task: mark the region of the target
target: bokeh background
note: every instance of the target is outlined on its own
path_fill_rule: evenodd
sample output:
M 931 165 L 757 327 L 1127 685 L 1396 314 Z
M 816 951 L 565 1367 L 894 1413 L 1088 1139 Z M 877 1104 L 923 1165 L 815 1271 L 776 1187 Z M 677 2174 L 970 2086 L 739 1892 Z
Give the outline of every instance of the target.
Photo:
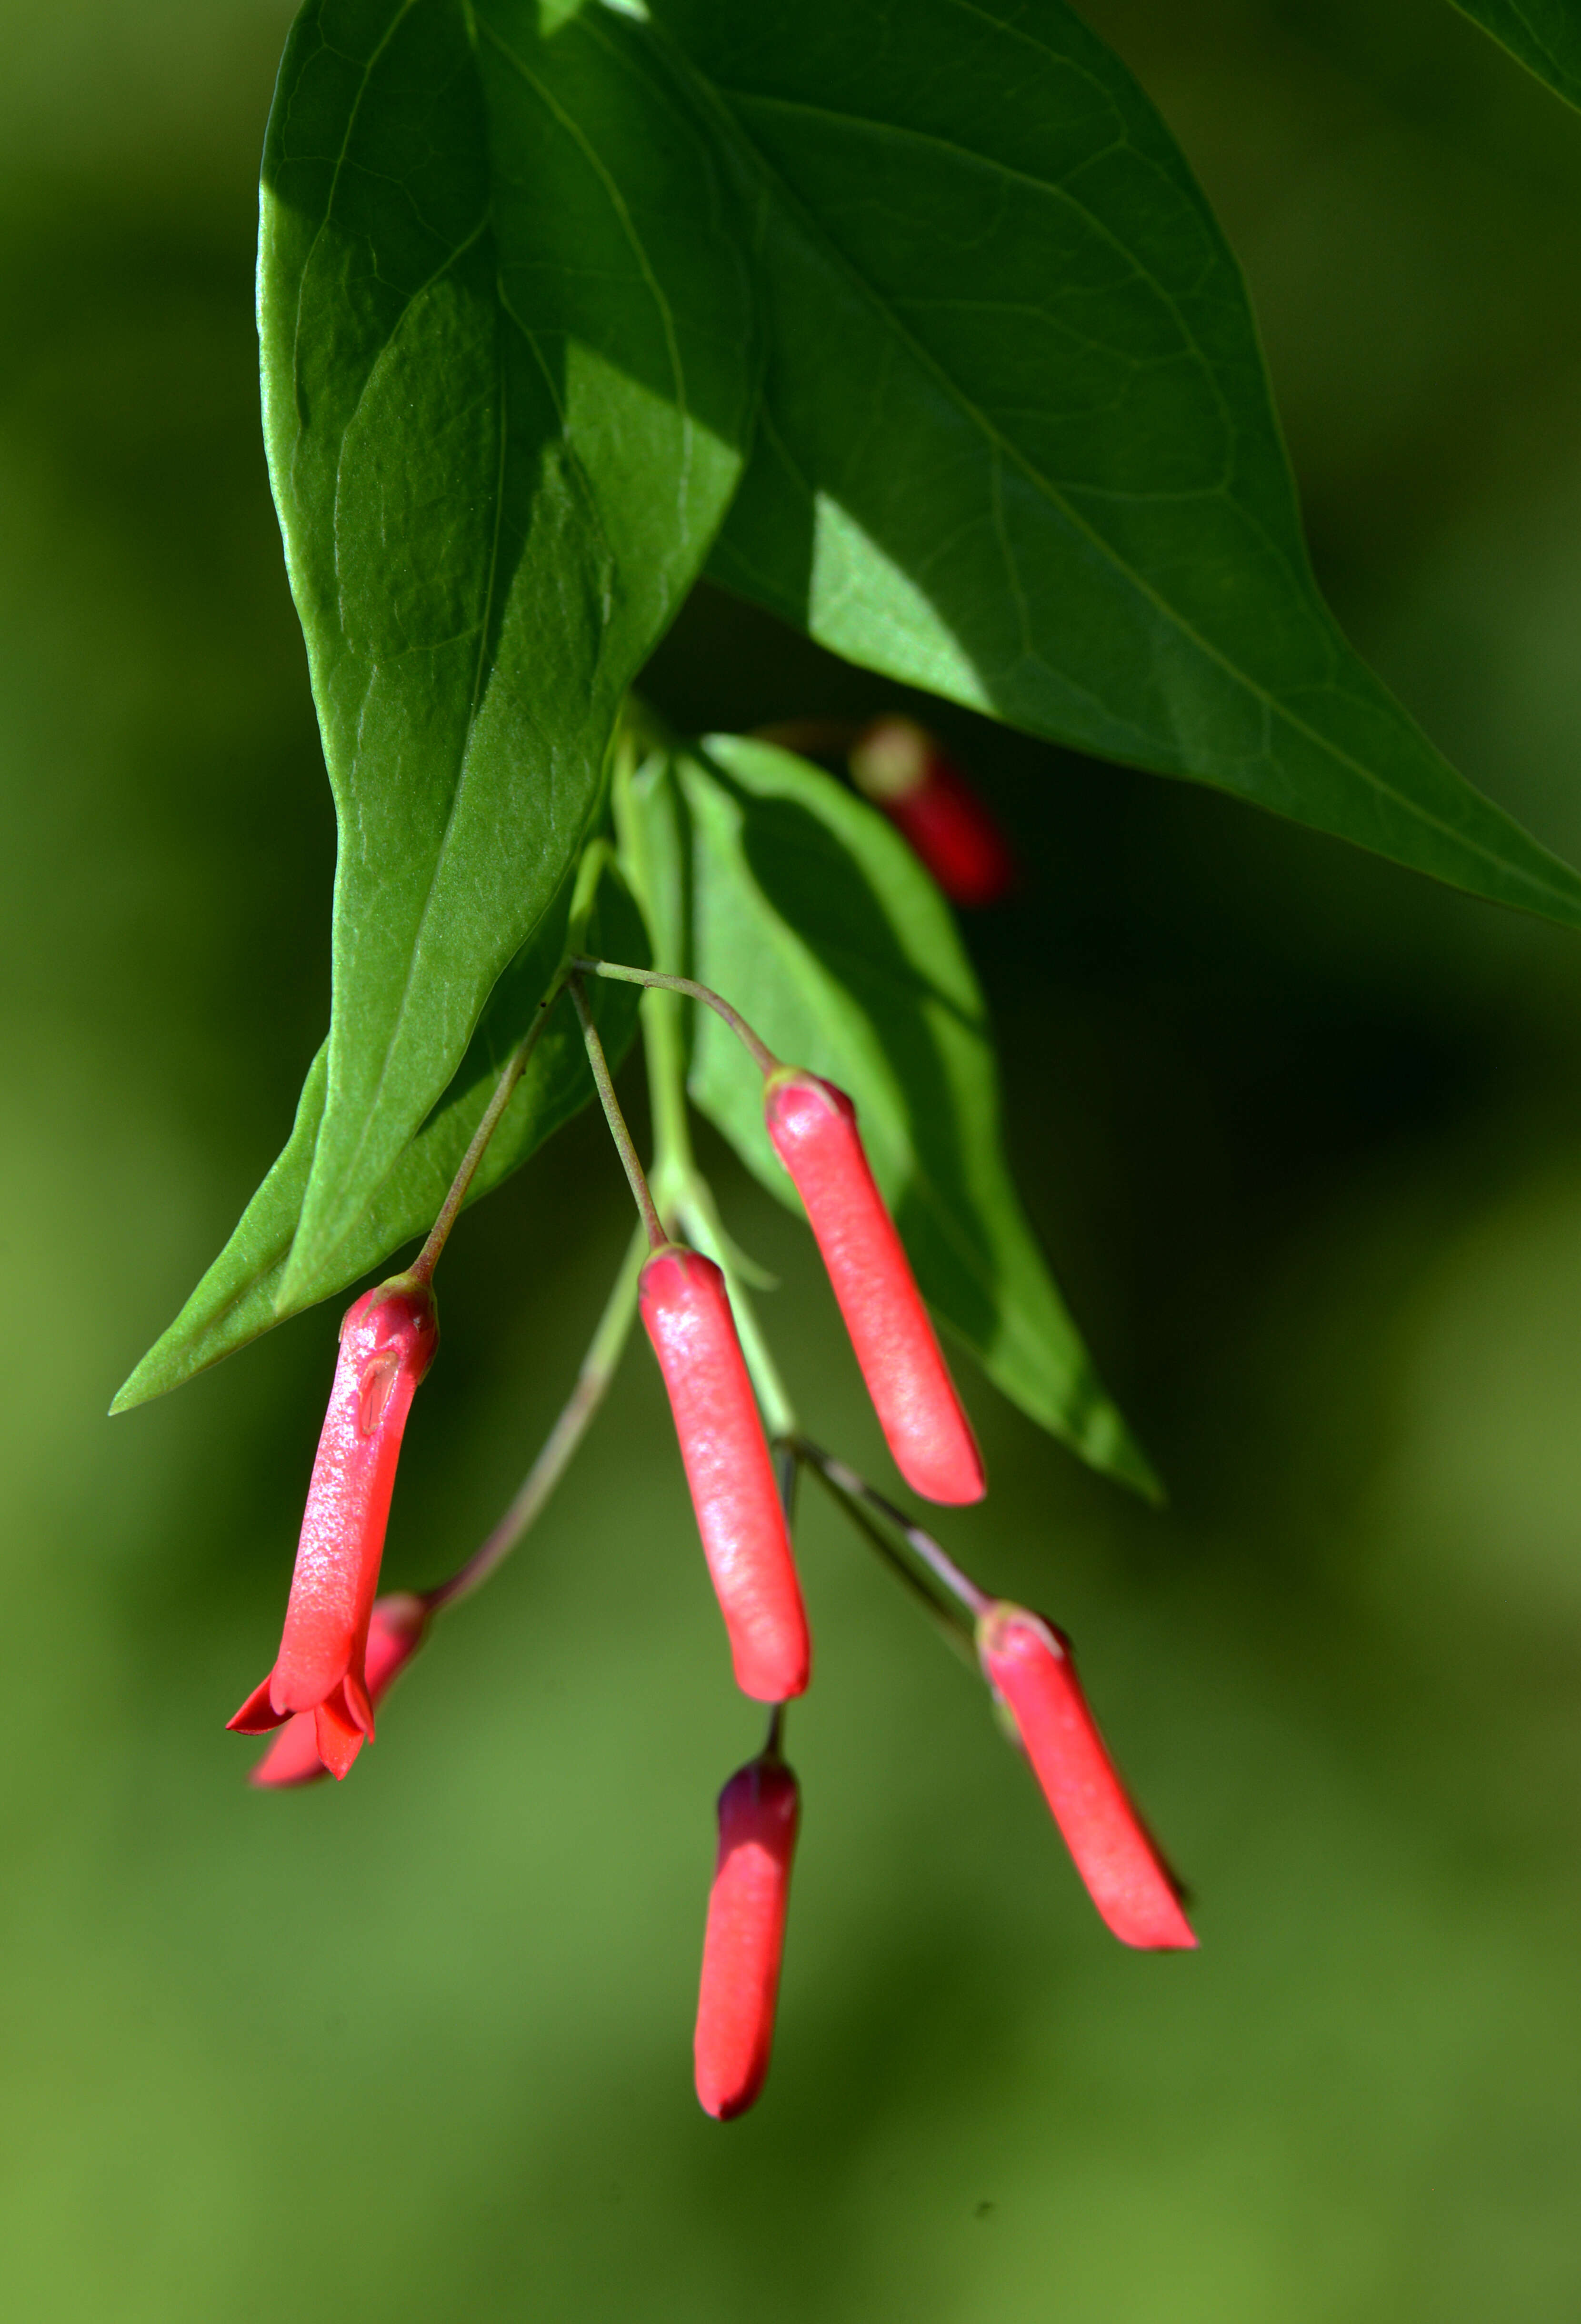
M 942 710 L 932 713 L 1001 810 L 1030 869 L 1025 897 L 970 931 L 1006 1039 L 1015 1149 L 1028 1198 L 1103 1366 L 1172 1486 L 1163 1517 L 1099 1485 L 971 1379 L 996 1489 L 944 1530 L 967 1563 L 1074 1631 L 1100 1714 L 1199 1899 L 1200 1957 L 1133 1958 L 1106 1939 L 971 1680 L 810 1491 L 804 1552 L 821 1674 L 792 1731 L 806 1804 L 776 2070 L 758 2113 L 722 2130 L 695 2109 L 688 2047 L 715 1789 L 756 1744 L 757 1717 L 732 1694 L 653 1366 L 637 1351 L 584 1462 L 519 1563 L 434 1640 L 345 1790 L 260 1798 L 223 1721 L 271 1655 L 336 1330 L 322 1310 L 160 1405 L 108 1424 L 109 1396 L 211 1257 L 279 1143 L 326 1016 L 333 823 L 259 447 L 250 279 L 255 162 L 287 10 L 280 0 L 4 0 L 0 113 L 0 1245 L 5 1261 L 0 1734 L 0 2297 L 30 2324 L 640 2318 L 1062 2324 L 1556 2324 L 1581 2310 L 1581 946 L 1196 790 L 1085 763 Z M 1161 102 L 1223 216 L 1252 281 L 1322 576 L 1352 633 L 1463 768 L 1573 860 L 1581 856 L 1581 125 L 1438 0 L 1094 0 L 1089 11 Z M 398 1583 L 445 1572 L 493 1518 L 562 1398 L 628 1230 L 615 1162 L 586 1119 L 464 1225 L 445 1264 L 446 1349 L 410 1430 L 387 1570 Z M 886 707 L 894 693 L 706 595 L 662 650 L 650 689 L 677 719 L 720 724 Z M 885 1470 L 809 1249 L 710 1147 L 739 1235 L 784 1277 L 769 1314 L 809 1425 Z

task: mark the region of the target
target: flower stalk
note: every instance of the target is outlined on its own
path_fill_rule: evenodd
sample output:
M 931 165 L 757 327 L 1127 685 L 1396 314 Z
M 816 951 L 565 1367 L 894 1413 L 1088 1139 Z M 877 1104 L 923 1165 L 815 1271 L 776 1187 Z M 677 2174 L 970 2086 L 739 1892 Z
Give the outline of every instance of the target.
M 487 1148 L 538 1043 L 563 986 L 558 982 L 538 1004 L 532 1025 L 509 1059 L 458 1167 L 436 1221 L 408 1274 L 416 1283 L 428 1284 Z

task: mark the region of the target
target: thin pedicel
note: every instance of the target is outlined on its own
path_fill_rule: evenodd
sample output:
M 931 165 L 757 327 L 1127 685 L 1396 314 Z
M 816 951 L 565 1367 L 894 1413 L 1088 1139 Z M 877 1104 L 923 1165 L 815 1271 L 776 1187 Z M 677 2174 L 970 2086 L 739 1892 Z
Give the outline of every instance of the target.
M 578 976 L 570 984 L 598 1092 L 652 1249 L 639 1278 L 638 1309 L 664 1377 L 703 1545 L 730 1642 L 737 1683 L 748 1696 L 772 1702 L 802 1693 L 810 1679 L 811 1644 L 784 1512 L 722 1272 L 707 1257 L 668 1240 L 621 1111 Z

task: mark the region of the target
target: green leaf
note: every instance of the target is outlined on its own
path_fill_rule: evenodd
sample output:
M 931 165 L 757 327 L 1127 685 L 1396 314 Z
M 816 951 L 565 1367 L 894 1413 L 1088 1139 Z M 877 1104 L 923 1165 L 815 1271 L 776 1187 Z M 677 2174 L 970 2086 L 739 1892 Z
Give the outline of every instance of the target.
M 1533 73 L 1573 106 L 1581 106 L 1581 8 L 1575 0 L 1453 0 L 1461 12 L 1486 30 Z
M 259 270 L 266 445 L 341 828 L 333 944 L 334 995 L 322 1111 L 281 1296 L 295 1306 L 309 1284 L 348 1270 L 342 1246 L 456 1070 L 495 979 L 537 930 L 557 951 L 567 879 L 600 798 L 608 744 L 622 695 L 689 587 L 738 479 L 756 383 L 749 287 L 723 172 L 689 99 L 636 21 L 593 7 L 541 33 L 536 0 L 308 0 L 287 46 L 265 149 Z
M 172 1324 L 138 1365 L 110 1408 L 120 1412 L 166 1392 L 263 1333 L 282 1318 L 343 1289 L 427 1232 L 502 1070 L 557 976 L 562 953 L 547 920 L 497 985 L 453 1084 L 326 1269 L 280 1301 L 286 1269 L 308 1185 L 327 1087 L 328 1043 L 319 1049 L 305 1082 L 291 1137 L 226 1244 Z M 485 1151 L 467 1198 L 469 1204 L 494 1188 L 593 1096 L 593 1087 L 574 1013 L 559 1001 Z M 643 921 L 621 879 L 604 876 L 587 923 L 587 942 L 595 949 L 642 966 L 648 958 Z M 590 997 L 611 1064 L 620 1062 L 635 1033 L 639 994 L 633 987 L 599 982 Z
M 850 659 L 1092 752 L 1213 785 L 1482 895 L 1581 925 L 1581 880 L 1457 775 L 1350 648 L 1316 591 L 1243 281 L 1217 224 L 1165 127 L 1122 65 L 1060 0 L 813 0 L 744 7 L 739 0 L 652 0 L 652 17 L 688 61 L 759 218 L 757 264 L 769 346 L 756 450 L 709 569 Z
M 818 770 L 779 750 L 731 736 L 673 762 L 690 830 L 692 972 L 731 1000 L 779 1056 L 823 1074 L 853 1096 L 876 1177 L 895 1214 L 925 1296 L 1012 1401 L 1099 1468 L 1154 1495 L 1154 1476 L 1100 1387 L 1018 1201 L 1001 1146 L 997 1066 L 984 1002 L 947 906 L 905 843 L 875 810 Z M 798 1199 L 764 1131 L 761 1078 L 741 1045 L 709 1010 L 695 1011 L 690 1093 L 764 1184 L 794 1211 Z M 642 805 L 664 840 L 666 812 L 648 774 Z

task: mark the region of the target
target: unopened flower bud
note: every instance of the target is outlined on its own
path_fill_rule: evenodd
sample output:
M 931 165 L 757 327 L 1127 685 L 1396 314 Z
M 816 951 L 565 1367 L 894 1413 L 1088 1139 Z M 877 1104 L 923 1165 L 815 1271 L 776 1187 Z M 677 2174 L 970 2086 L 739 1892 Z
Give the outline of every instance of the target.
M 845 1093 L 805 1070 L 780 1067 L 765 1083 L 765 1115 L 768 1134 L 801 1197 L 896 1465 L 915 1491 L 940 1504 L 962 1505 L 980 1499 L 987 1489 L 982 1461 L 896 1227 L 873 1178 L 859 1133 L 854 1105 Z
M 375 1730 L 366 1665 L 369 1632 L 403 1429 L 415 1389 L 426 1373 L 438 1342 L 433 1296 L 424 1285 L 398 1277 L 363 1296 L 343 1319 L 336 1370 L 312 1474 L 279 1657 L 271 1674 L 228 1723 L 244 1735 L 270 1731 L 295 1714 L 313 1714 L 318 1758 L 339 1780 Z
M 737 1771 L 720 1795 L 718 1851 L 706 1927 L 694 2042 L 695 2088 L 703 2109 L 717 2119 L 729 2119 L 748 2110 L 760 2091 L 768 2069 L 773 2040 L 791 1866 L 799 1821 L 799 1794 L 795 1775 L 777 1757 L 766 1756 Z
M 910 719 L 888 715 L 868 725 L 850 750 L 849 762 L 855 786 L 895 824 L 945 894 L 956 904 L 982 907 L 1001 899 L 1015 885 L 1016 865 L 1008 845 L 990 812 L 960 770 L 949 760 L 936 738 Z
M 978 1622 L 979 1650 L 984 1672 L 1014 1718 L 1019 1738 L 1090 1897 L 1111 1931 L 1128 1945 L 1147 1949 L 1191 1949 L 1197 1945 L 1172 1879 L 1108 1755 L 1078 1680 L 1068 1641 L 1052 1627 L 1017 1605 L 1002 1602 L 992 1607 Z
M 418 1594 L 403 1592 L 376 1600 L 371 1613 L 365 1655 L 365 1683 L 370 1703 L 375 1710 L 424 1640 L 429 1622 L 428 1604 Z M 316 1712 L 305 1711 L 293 1714 L 277 1734 L 249 1777 L 254 1786 L 274 1788 L 297 1786 L 318 1780 L 331 1772 L 318 1754 Z
M 670 1243 L 656 1250 L 642 1268 L 639 1312 L 664 1375 L 703 1544 L 730 1641 L 737 1683 L 749 1697 L 778 1702 L 804 1692 L 810 1675 L 810 1641 L 786 1525 L 760 1419 L 738 1338 L 723 1275 L 705 1256 Z

